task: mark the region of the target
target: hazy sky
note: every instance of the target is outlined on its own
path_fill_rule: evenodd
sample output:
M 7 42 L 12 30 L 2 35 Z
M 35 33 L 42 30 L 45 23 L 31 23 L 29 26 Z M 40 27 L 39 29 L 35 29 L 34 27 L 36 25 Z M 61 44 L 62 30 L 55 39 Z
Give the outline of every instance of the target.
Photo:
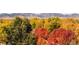
M 0 13 L 79 13 L 79 0 L 0 0 Z

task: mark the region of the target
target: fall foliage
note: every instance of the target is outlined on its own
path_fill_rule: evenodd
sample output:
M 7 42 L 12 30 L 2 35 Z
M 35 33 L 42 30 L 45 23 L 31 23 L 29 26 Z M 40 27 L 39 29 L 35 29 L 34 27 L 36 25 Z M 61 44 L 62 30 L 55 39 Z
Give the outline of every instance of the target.
M 19 16 L 15 17 L 11 19 L 5 19 L 5 18 L 0 20 L 0 44 L 11 45 L 66 45 L 75 44 L 79 44 L 79 19 L 72 18 L 68 18 L 54 17 L 46 18 L 32 17 L 28 18 L 24 17 L 17 17 Z

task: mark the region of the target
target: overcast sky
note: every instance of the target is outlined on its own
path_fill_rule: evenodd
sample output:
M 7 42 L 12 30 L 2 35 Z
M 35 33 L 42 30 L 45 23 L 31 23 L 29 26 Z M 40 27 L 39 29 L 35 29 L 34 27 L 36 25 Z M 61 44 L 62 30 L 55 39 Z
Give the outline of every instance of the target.
M 79 13 L 79 0 L 0 0 L 0 13 Z

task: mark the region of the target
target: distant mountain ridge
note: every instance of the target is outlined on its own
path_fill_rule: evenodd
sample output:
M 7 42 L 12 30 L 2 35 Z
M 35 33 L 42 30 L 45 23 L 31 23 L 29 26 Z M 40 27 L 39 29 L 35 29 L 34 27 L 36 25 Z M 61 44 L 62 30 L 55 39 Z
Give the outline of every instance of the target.
M 0 17 L 8 17 L 21 16 L 30 17 L 31 16 L 35 16 L 43 18 L 44 17 L 55 17 L 53 16 L 62 17 L 79 17 L 79 14 L 75 13 L 71 14 L 67 14 L 57 13 L 42 13 L 38 14 L 32 13 L 12 13 L 10 14 L 6 13 L 2 13 L 1 12 Z

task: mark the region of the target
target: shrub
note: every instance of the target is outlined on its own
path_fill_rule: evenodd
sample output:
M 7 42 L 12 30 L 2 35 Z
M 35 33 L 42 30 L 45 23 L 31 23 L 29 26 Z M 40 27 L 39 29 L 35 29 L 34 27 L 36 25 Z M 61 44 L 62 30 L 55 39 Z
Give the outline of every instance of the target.
M 6 44 L 10 44 L 14 45 L 18 44 L 35 44 L 35 39 L 33 35 L 30 33 L 32 29 L 31 30 L 31 26 L 29 22 L 28 23 L 28 19 L 24 19 L 24 20 L 18 17 L 16 17 L 12 26 L 8 28 L 4 28 L 4 32 L 5 31 L 7 35 L 7 39 L 8 41 L 7 40 Z M 34 43 L 33 43 L 33 42 L 34 42 Z
M 67 30 L 60 28 L 59 29 L 55 29 L 49 34 L 48 41 L 49 44 L 69 44 L 74 38 L 74 32 L 70 31 L 71 30 Z
M 34 33 L 36 38 L 40 37 L 47 38 L 48 34 L 48 30 L 43 28 L 39 28 L 35 29 L 35 32 Z

